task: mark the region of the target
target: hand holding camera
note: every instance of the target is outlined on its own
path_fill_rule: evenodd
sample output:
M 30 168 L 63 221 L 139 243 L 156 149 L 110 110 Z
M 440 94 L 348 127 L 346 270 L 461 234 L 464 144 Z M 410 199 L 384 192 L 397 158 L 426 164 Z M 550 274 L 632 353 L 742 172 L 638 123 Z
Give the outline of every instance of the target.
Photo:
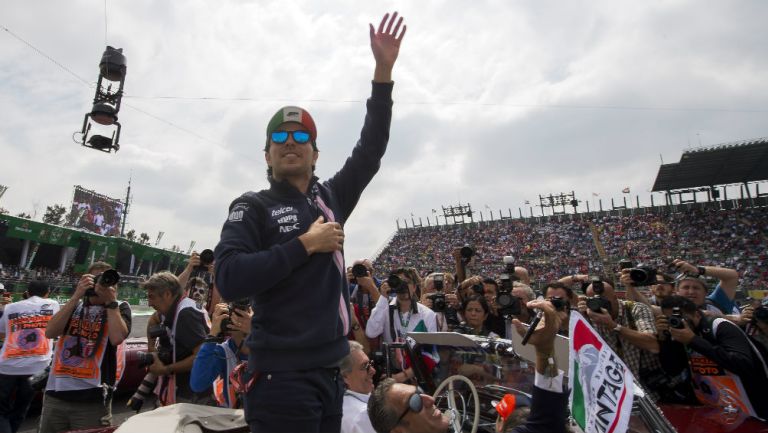
M 687 262 L 680 259 L 676 259 L 672 261 L 672 266 L 677 267 L 678 272 L 693 276 L 699 276 L 699 271 L 697 267 Z
M 227 303 L 220 303 L 215 306 L 213 314 L 211 318 L 211 327 L 210 334 L 213 336 L 218 336 L 222 331 L 222 324 L 223 320 L 229 318 L 229 309 Z

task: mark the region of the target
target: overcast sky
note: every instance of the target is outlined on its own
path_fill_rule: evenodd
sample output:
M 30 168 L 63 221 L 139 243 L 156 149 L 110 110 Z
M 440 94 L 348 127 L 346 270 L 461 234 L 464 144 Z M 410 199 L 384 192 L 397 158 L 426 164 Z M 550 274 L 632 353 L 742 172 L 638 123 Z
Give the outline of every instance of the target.
M 661 160 L 675 163 L 686 148 L 768 136 L 768 25 L 767 1 L 461 1 L 168 1 L 130 0 L 105 2 L 92 0 L 40 1 L 0 2 L 0 184 L 10 187 L 0 203 L 13 214 L 36 211 L 38 221 L 49 204 L 70 205 L 75 184 L 121 199 L 131 176 L 133 197 L 127 228 L 148 233 L 153 243 L 159 230 L 166 233 L 159 246 L 179 245 L 184 251 L 194 239 L 198 249 L 215 246 L 230 202 L 243 192 L 267 187 L 263 149 L 266 123 L 279 106 L 293 104 L 305 107 L 317 121 L 320 154 L 316 172 L 323 180 L 337 171 L 358 138 L 373 71 L 367 24 L 396 9 L 405 17 L 408 28 L 395 69 L 394 111 L 389 147 L 381 169 L 364 194 L 346 227 L 346 260 L 373 255 L 396 230 L 396 219 L 433 216 L 432 209 L 468 202 L 478 211 L 516 209 L 544 194 L 574 191 L 580 200 L 591 201 L 594 192 L 607 203 L 627 186 L 646 203 Z M 106 44 L 123 48 L 128 62 L 119 153 L 106 154 L 79 146 L 71 140 L 91 106 L 100 58 Z M 59 65 L 18 39 L 22 38 Z

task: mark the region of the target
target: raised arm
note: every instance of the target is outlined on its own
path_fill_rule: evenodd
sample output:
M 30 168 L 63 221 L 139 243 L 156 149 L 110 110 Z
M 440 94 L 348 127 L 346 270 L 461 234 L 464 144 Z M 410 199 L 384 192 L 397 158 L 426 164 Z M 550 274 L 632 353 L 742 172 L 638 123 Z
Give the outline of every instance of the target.
M 407 26 L 402 24 L 403 18 L 398 18 L 398 13 L 396 12 L 390 16 L 388 12 L 382 19 L 376 31 L 373 24 L 369 24 L 371 47 L 376 64 L 374 74 L 373 81 L 379 83 L 388 83 L 392 82 L 392 70 L 398 56 L 401 42 L 406 32 Z

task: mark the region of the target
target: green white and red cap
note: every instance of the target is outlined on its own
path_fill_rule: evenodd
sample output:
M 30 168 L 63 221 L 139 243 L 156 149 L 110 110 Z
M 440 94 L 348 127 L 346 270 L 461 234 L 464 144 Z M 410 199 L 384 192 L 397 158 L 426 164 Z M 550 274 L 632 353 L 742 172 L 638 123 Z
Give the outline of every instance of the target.
M 316 142 L 317 132 L 314 120 L 308 112 L 302 108 L 295 106 L 285 106 L 277 111 L 270 120 L 267 127 L 266 136 L 266 142 L 265 151 L 269 151 L 270 139 L 271 133 L 277 130 L 279 126 L 285 123 L 292 122 L 301 124 L 310 134 L 310 140 L 314 149 L 317 150 Z

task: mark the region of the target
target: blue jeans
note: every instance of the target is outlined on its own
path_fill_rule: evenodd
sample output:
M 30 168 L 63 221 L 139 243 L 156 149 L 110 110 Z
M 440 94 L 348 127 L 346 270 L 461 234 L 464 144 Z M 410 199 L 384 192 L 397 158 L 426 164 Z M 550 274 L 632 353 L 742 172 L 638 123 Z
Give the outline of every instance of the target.
M 34 392 L 28 382 L 29 375 L 8 375 L 0 374 L 0 433 L 15 433 L 23 422 L 34 396 Z
M 244 398 L 245 416 L 252 433 L 277 432 L 339 433 L 341 426 L 344 384 L 338 368 L 320 368 L 306 371 L 272 372 L 262 372 Z

